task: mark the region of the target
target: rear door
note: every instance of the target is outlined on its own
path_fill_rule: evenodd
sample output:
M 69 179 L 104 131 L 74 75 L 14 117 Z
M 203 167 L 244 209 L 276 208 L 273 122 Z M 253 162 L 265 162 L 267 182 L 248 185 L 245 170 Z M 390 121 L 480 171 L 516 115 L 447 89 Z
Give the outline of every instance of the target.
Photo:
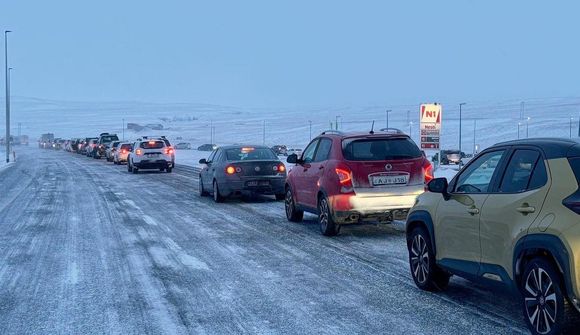
M 483 205 L 480 224 L 480 236 L 482 255 L 482 271 L 479 275 L 496 280 L 506 280 L 503 275 L 511 273 L 514 247 L 519 237 L 524 235 L 532 224 L 538 217 L 550 187 L 550 183 L 545 162 L 540 151 L 534 148 L 521 148 L 512 152 L 511 157 L 500 182 L 494 191 Z M 498 266 L 502 267 L 504 271 L 499 271 Z
M 320 140 L 313 159 L 308 168 L 304 168 L 304 181 L 307 183 L 309 192 L 304 192 L 304 204 L 315 209 L 317 206 L 317 196 L 319 188 L 318 185 L 320 185 L 319 181 L 324 174 L 325 166 L 329 156 L 332 145 L 332 140 L 329 138 L 320 138 Z
M 206 160 L 207 162 L 202 168 L 201 173 L 202 179 L 204 186 L 205 189 L 211 189 L 212 186 L 213 188 L 213 174 L 211 171 L 212 168 L 215 163 L 213 161 L 216 155 L 217 151 L 218 150 L 213 150 L 210 154 Z
M 406 192 L 405 187 L 420 189 L 424 188 L 424 181 L 423 168 L 424 158 L 420 150 L 412 140 L 405 136 L 389 137 L 374 137 L 347 139 L 343 140 L 343 155 L 353 175 L 353 184 L 355 192 L 358 196 L 366 196 L 381 195 L 395 191 L 400 192 Z

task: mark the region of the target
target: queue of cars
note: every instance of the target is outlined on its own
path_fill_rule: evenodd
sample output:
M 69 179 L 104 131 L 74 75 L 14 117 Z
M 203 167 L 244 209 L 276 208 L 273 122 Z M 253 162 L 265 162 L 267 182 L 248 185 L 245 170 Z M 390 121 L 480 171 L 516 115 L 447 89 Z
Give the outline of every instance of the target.
M 580 143 L 562 139 L 529 139 L 499 143 L 481 152 L 466 163 L 450 182 L 445 178 L 434 178 L 432 164 L 409 136 L 398 130 L 383 129 L 379 131 L 348 133 L 337 131 L 327 131 L 314 138 L 299 155 L 294 151 L 286 150 L 288 167 L 279 160 L 280 147 L 232 145 L 219 147 L 212 145 L 213 150 L 208 157 L 199 161 L 199 196 L 212 196 L 216 203 L 248 192 L 275 196 L 276 200 L 283 200 L 286 219 L 293 222 L 302 221 L 304 212 L 315 213 L 322 235 L 336 236 L 345 224 L 390 223 L 396 220 L 406 220 L 406 239 L 410 272 L 416 287 L 428 291 L 445 291 L 452 276 L 459 276 L 480 284 L 512 293 L 520 302 L 525 321 L 532 334 L 576 333 L 580 320 Z M 152 168 L 170 172 L 175 165 L 174 150 L 165 137 L 143 137 L 131 144 L 115 140 L 113 134 L 101 134 L 100 137 L 66 141 L 62 144 L 68 150 L 100 158 L 99 145 L 105 145 L 105 156 L 117 164 L 127 161 L 128 172 L 136 173 L 141 169 Z M 446 153 L 450 163 L 462 159 L 463 153 Z

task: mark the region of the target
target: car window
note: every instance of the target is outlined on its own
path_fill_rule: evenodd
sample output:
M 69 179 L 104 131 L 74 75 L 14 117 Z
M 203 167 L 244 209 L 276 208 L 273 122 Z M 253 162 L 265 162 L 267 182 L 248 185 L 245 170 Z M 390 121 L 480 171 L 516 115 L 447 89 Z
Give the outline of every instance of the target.
M 219 149 L 216 152 L 216 154 L 214 158 L 215 163 L 216 162 L 220 162 L 223 161 L 223 150 Z
M 313 141 L 307 146 L 302 155 L 302 159 L 304 163 L 309 163 L 313 161 L 314 155 L 317 145 L 319 141 L 320 140 L 316 139 Z
M 547 178 L 548 180 L 546 166 L 544 161 L 540 156 L 540 158 L 536 164 L 529 183 L 528 188 L 530 190 L 542 187 L 543 186 L 547 183 Z
M 227 160 L 230 161 L 257 160 L 277 160 L 278 158 L 270 148 L 239 147 L 241 148 L 234 148 L 225 150 Z
M 165 147 L 165 142 L 157 140 L 152 140 L 150 141 L 142 142 L 140 143 L 140 147 L 144 149 L 159 149 Z
M 328 159 L 330 152 L 332 144 L 332 140 L 328 138 L 322 138 L 319 145 L 314 158 L 314 162 L 320 162 L 325 161 Z
M 500 184 L 499 192 L 506 193 L 514 193 L 526 191 L 531 180 L 533 170 L 535 169 L 536 165 L 540 159 L 540 153 L 534 150 L 527 150 L 519 149 L 514 152 L 508 164 L 501 183 Z M 541 182 L 541 179 L 534 182 L 537 183 Z M 539 170 L 537 174 L 541 174 L 541 170 Z M 540 179 L 541 175 L 537 178 Z
M 455 188 L 455 192 L 460 193 L 485 193 L 489 191 L 491 182 L 498 165 L 506 150 L 500 150 L 487 153 L 478 158 L 471 164 L 459 175 Z
M 216 150 L 212 151 L 212 152 L 207 159 L 207 162 L 212 162 L 217 152 L 217 150 Z
M 408 138 L 376 138 L 374 139 L 351 139 L 343 141 L 343 154 L 345 159 L 353 161 L 376 161 L 402 159 L 410 159 L 422 157 L 422 153 L 415 143 Z

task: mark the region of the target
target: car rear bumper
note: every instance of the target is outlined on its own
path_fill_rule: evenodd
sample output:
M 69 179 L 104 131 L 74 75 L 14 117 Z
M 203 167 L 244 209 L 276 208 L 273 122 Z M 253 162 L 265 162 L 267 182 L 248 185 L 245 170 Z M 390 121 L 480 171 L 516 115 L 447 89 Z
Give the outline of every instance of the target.
M 424 185 L 419 186 L 395 188 L 391 189 L 387 192 L 362 192 L 358 194 L 345 194 L 337 195 L 331 198 L 333 211 L 333 219 L 339 224 L 351 224 L 377 222 L 390 222 L 394 220 L 405 220 L 409 211 L 415 203 L 416 197 L 424 192 Z
M 229 180 L 218 184 L 221 193 L 225 195 L 240 195 L 244 193 L 254 193 L 270 195 L 281 194 L 285 194 L 285 177 L 279 177 L 261 177 L 245 178 L 241 180 Z

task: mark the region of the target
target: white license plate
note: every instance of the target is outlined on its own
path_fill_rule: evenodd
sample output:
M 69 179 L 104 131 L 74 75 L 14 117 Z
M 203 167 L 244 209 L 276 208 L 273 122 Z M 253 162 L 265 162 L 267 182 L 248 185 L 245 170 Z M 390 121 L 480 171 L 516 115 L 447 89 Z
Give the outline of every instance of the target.
M 398 185 L 407 184 L 408 182 L 408 175 L 384 175 L 380 176 L 372 176 L 372 178 L 371 178 L 373 186 L 392 185 Z
M 267 181 L 248 181 L 247 184 L 247 186 L 269 186 L 269 182 Z
M 148 154 L 147 156 L 150 158 L 159 158 L 160 155 L 158 154 Z

